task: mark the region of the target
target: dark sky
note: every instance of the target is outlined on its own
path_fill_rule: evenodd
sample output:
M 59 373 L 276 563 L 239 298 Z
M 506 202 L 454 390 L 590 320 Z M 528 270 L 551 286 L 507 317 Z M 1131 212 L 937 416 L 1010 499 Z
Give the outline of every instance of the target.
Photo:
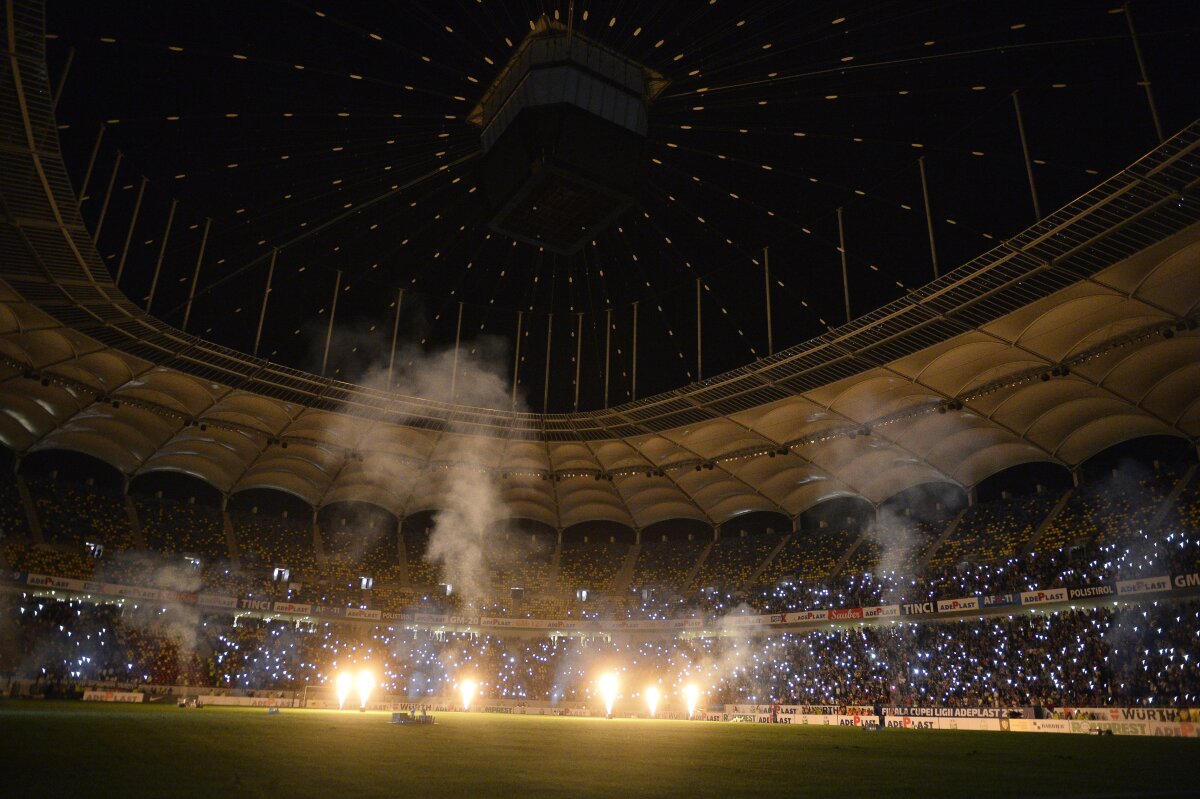
M 143 175 L 149 180 L 120 286 L 144 306 L 173 199 L 179 201 L 151 311 L 181 325 L 206 217 L 212 221 L 188 330 L 235 349 L 252 349 L 272 247 L 281 246 L 259 354 L 288 365 L 319 371 L 336 270 L 343 272 L 329 373 L 352 380 L 389 351 L 395 296 L 402 287 L 401 342 L 429 351 L 453 343 L 458 302 L 463 304 L 463 346 L 476 346 L 481 336 L 501 337 L 509 375 L 518 309 L 526 313 L 519 387 L 533 409 L 540 410 L 548 312 L 554 316 L 550 410 L 572 408 L 576 314 L 583 313 L 580 408 L 602 405 L 605 309 L 613 309 L 611 405 L 629 400 L 631 303 L 639 303 L 638 396 L 674 389 L 696 378 L 695 279 L 703 279 L 704 376 L 716 375 L 767 353 L 761 248 L 770 246 L 776 351 L 844 322 L 836 208 L 842 207 L 853 314 L 865 313 L 933 277 L 917 159 L 925 157 L 939 263 L 944 273 L 1035 221 L 1011 94 L 1018 92 L 1043 216 L 1152 149 L 1157 139 L 1125 17 L 1115 0 L 1054 2 L 574 2 L 576 30 L 668 76 L 673 83 L 652 107 L 643 164 L 630 210 L 578 256 L 556 256 L 489 232 L 474 159 L 420 181 L 415 179 L 479 148 L 478 130 L 464 118 L 539 13 L 567 15 L 569 3 L 456 0 L 434 3 L 284 2 L 49 2 L 48 47 L 52 79 L 57 80 L 71 48 L 76 52 L 58 109 L 63 147 L 77 186 L 81 186 L 101 123 L 107 124 L 83 209 L 94 230 L 118 148 L 124 156 L 98 242 L 115 274 Z M 1200 70 L 1200 4 L 1178 0 L 1138 0 L 1131 8 L 1166 136 L 1198 116 L 1195 77 Z M 416 184 L 360 211 L 358 207 L 411 181 Z

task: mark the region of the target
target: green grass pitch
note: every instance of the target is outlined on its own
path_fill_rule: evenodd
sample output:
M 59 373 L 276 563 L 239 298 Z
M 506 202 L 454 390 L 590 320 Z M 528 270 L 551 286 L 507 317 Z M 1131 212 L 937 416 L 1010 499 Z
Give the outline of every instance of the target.
M 0 771 L 6 796 L 71 797 L 315 797 L 684 796 L 879 797 L 1146 796 L 1196 795 L 1200 742 L 1194 740 L 1068 735 L 895 730 L 882 733 L 846 728 L 439 713 L 435 727 L 404 727 L 388 724 L 389 714 L 284 709 L 278 716 L 261 709 L 136 706 L 9 700 L 0 702 Z

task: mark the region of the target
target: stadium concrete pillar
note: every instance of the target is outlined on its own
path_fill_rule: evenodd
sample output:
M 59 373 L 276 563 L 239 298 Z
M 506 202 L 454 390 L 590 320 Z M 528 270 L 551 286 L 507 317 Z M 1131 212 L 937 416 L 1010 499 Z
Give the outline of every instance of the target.
M 253 355 L 258 355 L 261 340 L 261 336 L 270 295 L 272 290 L 273 275 L 278 253 L 278 248 L 273 248 L 267 275 L 254 342 Z M 197 278 L 193 281 L 192 290 L 194 291 L 195 284 L 198 280 L 200 262 L 203 256 L 203 243 L 200 257 L 197 262 Z M 211 221 L 209 218 L 206 222 L 205 237 L 207 237 L 208 225 Z M 186 310 L 190 311 L 191 303 L 190 299 Z M 187 314 L 185 310 L 185 320 L 184 327 L 186 330 L 186 322 Z M 389 366 L 389 389 L 390 387 L 390 364 Z
M 634 527 L 635 539 L 635 545 L 640 546 L 641 542 L 641 529 Z
M 559 527 L 556 531 L 557 539 L 557 547 L 561 550 L 563 542 L 563 528 Z
M 637 370 L 638 366 L 637 362 L 638 344 L 638 301 L 634 301 L 632 305 L 632 343 L 631 356 L 632 360 L 631 379 L 631 397 L 635 402 L 637 398 Z
M 800 531 L 800 515 L 798 514 L 790 519 L 791 523 L 791 531 L 793 534 Z
M 696 282 L 696 368 L 698 381 L 703 379 L 702 354 L 702 297 L 701 293 L 702 285 L 702 281 L 698 278 Z
M 1080 486 L 1081 480 L 1078 468 L 1071 470 L 1071 475 L 1073 487 L 1077 488 Z
M 573 411 L 578 413 L 579 407 L 580 378 L 581 362 L 582 332 L 584 313 L 577 313 L 576 349 L 575 362 L 574 394 Z
M 519 385 L 519 370 L 520 364 L 523 315 L 523 311 L 518 311 L 517 318 L 517 327 L 514 352 L 514 357 L 513 374 L 511 392 L 511 410 L 515 411 L 516 406 L 518 383 Z
M 968 507 L 973 507 L 977 502 L 977 490 L 975 487 L 971 487 L 966 491 L 967 503 Z

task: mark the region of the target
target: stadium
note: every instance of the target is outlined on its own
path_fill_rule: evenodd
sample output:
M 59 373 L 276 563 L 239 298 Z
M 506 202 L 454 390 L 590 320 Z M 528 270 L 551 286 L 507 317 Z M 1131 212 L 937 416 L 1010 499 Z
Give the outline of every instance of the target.
M 197 4 L 2 0 L 0 77 L 0 761 L 11 796 L 778 796 L 1194 796 L 1200 741 L 1200 103 L 1200 8 L 1170 0 L 1047 3 L 530 0 L 388 4 L 262 0 Z

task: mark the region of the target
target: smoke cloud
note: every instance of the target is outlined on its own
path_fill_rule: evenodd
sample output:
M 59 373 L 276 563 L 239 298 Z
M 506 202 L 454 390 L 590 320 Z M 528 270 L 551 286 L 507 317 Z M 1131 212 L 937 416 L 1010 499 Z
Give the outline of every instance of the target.
M 879 574 L 893 576 L 905 576 L 910 569 L 913 551 L 919 545 L 919 538 L 912 521 L 888 508 L 881 508 L 877 518 L 864 532 L 866 539 L 874 543 L 879 553 L 879 559 L 875 571 Z
M 135 551 L 117 551 L 96 570 L 97 581 L 147 586 L 182 593 L 195 593 L 202 591 L 202 577 L 200 570 L 181 560 L 165 561 L 154 553 Z M 170 602 L 163 604 L 169 607 L 169 612 L 161 613 L 125 611 L 123 621 L 127 626 L 140 628 L 143 632 L 175 643 L 179 670 L 183 671 L 194 656 L 200 654 L 201 640 L 202 611 L 194 605 Z
M 447 422 L 422 469 L 386 457 L 372 458 L 373 480 L 384 481 L 392 496 L 435 495 L 437 502 L 425 556 L 462 602 L 478 607 L 492 592 L 492 574 L 495 567 L 517 559 L 506 537 L 493 534 L 510 520 L 511 512 L 503 498 L 498 476 L 494 473 L 499 455 L 494 438 L 476 435 L 452 418 Z M 388 366 L 391 359 L 380 353 L 359 382 L 366 388 L 456 405 L 505 410 L 513 406 L 508 375 L 508 341 L 493 337 L 482 337 L 462 346 L 456 356 L 452 348 L 429 353 L 410 345 L 398 351 L 390 374 Z M 347 417 L 346 423 L 346 435 L 346 440 L 359 440 L 363 432 L 357 420 Z M 362 357 L 360 342 L 356 341 L 354 357 Z M 371 441 L 362 441 L 361 448 L 371 450 Z M 413 481 L 419 484 L 420 495 L 413 492 Z M 363 539 L 372 537 L 364 530 Z M 408 511 L 425 509 L 413 506 Z

